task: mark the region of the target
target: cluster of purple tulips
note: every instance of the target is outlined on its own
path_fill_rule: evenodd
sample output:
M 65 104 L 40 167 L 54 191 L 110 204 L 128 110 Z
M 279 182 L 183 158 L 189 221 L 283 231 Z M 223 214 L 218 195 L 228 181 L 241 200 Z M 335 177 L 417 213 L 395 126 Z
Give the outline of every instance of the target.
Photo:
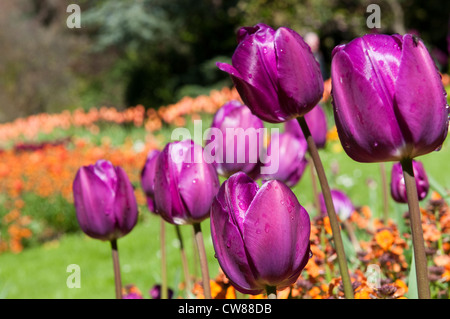
M 262 128 L 264 122 L 285 123 L 284 132 L 279 134 L 278 147 L 267 146 L 270 154 L 278 154 L 280 161 L 279 170 L 273 174 L 260 174 L 261 163 L 238 162 L 214 163 L 205 162 L 204 148 L 190 140 L 169 142 L 163 149 L 150 152 L 142 173 L 142 187 L 147 197 L 149 210 L 161 216 L 162 221 L 178 226 L 193 225 L 201 266 L 205 297 L 210 299 L 209 276 L 200 223 L 209 217 L 213 245 L 220 267 L 238 292 L 252 294 L 267 292 L 269 297 L 276 296 L 276 291 L 294 283 L 309 260 L 310 217 L 291 189 L 300 179 L 307 164 L 314 165 L 322 192 L 320 196 L 322 212 L 329 217 L 346 299 L 354 297 L 340 234 L 339 221 L 348 218 L 354 208 L 344 194 L 330 189 L 318 151 L 325 145 L 327 129 L 325 113 L 319 104 L 323 94 L 323 82 L 319 65 L 305 41 L 293 30 L 283 27 L 275 30 L 263 23 L 241 28 L 237 35 L 238 44 L 230 64 L 217 63 L 218 67 L 230 75 L 244 103 L 229 101 L 215 115 L 212 126 L 225 132 L 227 127 Z M 428 183 L 423 166 L 412 158 L 432 152 L 441 146 L 447 135 L 449 113 L 444 89 L 435 65 L 422 41 L 411 35 L 364 35 L 333 50 L 332 68 L 332 90 L 334 117 L 341 144 L 349 157 L 358 162 L 398 162 L 392 167 L 391 192 L 394 199 L 409 204 L 419 298 L 430 298 L 418 200 L 423 199 L 428 191 Z M 111 242 L 118 277 L 117 239 L 129 233 L 137 222 L 138 210 L 132 186 L 123 170 L 106 161 L 100 161 L 93 165 L 80 168 L 73 185 L 76 212 L 81 229 L 91 237 Z M 246 151 L 245 140 L 235 146 L 234 154 Z M 218 175 L 227 178 L 220 186 Z M 223 148 L 214 151 L 226 152 L 225 138 Z M 120 298 L 120 285 L 116 292 Z

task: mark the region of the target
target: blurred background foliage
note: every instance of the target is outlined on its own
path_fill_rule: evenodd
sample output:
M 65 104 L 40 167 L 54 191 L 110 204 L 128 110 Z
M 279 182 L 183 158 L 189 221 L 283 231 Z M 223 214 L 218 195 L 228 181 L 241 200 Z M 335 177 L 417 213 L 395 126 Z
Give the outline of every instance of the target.
M 141 104 L 150 109 L 173 103 L 185 95 L 194 96 L 231 84 L 230 79 L 216 68 L 215 61 L 228 62 L 236 46 L 235 34 L 238 27 L 263 22 L 275 27 L 287 26 L 302 34 L 312 31 L 318 34 L 325 67 L 328 71 L 333 47 L 369 32 L 390 33 L 414 32 L 419 35 L 428 46 L 441 72 L 448 72 L 450 2 L 418 0 L 283 0 L 78 0 L 1 0 L 0 8 L 0 122 L 9 121 L 17 117 L 43 112 L 57 112 L 66 109 L 112 106 L 120 108 Z M 365 23 L 369 15 L 365 8 L 372 3 L 379 5 L 381 10 L 381 29 L 369 29 Z M 81 6 L 81 28 L 69 29 L 65 23 L 71 12 L 65 12 L 71 2 Z

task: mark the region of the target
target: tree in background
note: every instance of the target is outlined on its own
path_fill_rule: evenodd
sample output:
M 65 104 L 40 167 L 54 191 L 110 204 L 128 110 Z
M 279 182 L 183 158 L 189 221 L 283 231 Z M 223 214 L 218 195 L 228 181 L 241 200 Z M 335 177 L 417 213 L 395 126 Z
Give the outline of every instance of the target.
M 206 94 L 212 89 L 232 85 L 230 79 L 217 69 L 215 61 L 228 62 L 236 46 L 236 32 L 239 27 L 264 22 L 275 28 L 287 26 L 304 35 L 311 30 L 319 35 L 321 55 L 328 75 L 332 49 L 337 45 L 369 32 L 392 33 L 417 32 L 428 46 L 442 72 L 448 72 L 448 47 L 450 2 L 415 0 L 226 0 L 78 0 L 82 12 L 81 29 L 70 29 L 66 26 L 67 8 L 74 0 L 0 0 L 0 122 L 35 113 L 59 111 L 78 107 L 113 106 L 120 108 L 141 104 L 150 109 L 173 103 L 186 95 Z M 369 15 L 366 11 L 368 4 L 378 4 L 381 9 L 381 29 L 367 29 L 366 20 Z

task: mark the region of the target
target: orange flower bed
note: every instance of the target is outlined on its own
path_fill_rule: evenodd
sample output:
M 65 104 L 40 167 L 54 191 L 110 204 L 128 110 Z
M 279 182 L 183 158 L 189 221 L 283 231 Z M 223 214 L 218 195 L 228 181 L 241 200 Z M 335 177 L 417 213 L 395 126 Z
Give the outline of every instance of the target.
M 131 141 L 118 148 L 112 148 L 107 141 L 98 147 L 80 139 L 74 142 L 70 148 L 64 145 L 48 146 L 32 152 L 19 152 L 12 150 L 5 151 L 1 154 L 2 160 L 0 167 L 0 193 L 6 195 L 7 201 L 2 205 L 10 211 L 1 219 L 2 225 L 7 226 L 8 234 L 7 239 L 0 237 L 0 252 L 9 250 L 16 253 L 22 251 L 23 247 L 22 240 L 32 236 L 31 230 L 26 227 L 30 222 L 30 216 L 22 216 L 21 211 L 26 204 L 22 199 L 22 194 L 29 193 L 36 194 L 44 199 L 59 195 L 63 197 L 69 203 L 73 203 L 72 183 L 78 169 L 82 166 L 93 164 L 100 159 L 110 160 L 114 165 L 120 165 L 127 173 L 133 185 L 140 185 L 140 171 L 144 164 L 149 150 L 160 147 L 156 141 L 149 139 L 143 149 L 136 152 Z M 135 193 L 139 205 L 145 205 L 145 198 L 143 192 L 137 186 Z
M 0 124 L 0 147 L 12 141 L 23 140 L 35 140 L 41 133 L 50 134 L 56 129 L 68 130 L 72 127 L 85 127 L 89 129 L 93 132 L 98 132 L 97 123 L 104 122 L 119 124 L 130 123 L 137 127 L 144 126 L 147 132 L 154 132 L 160 129 L 164 123 L 179 126 L 185 125 L 185 115 L 194 115 L 202 112 L 209 113 L 214 113 L 226 102 L 232 99 L 240 99 L 239 95 L 236 90 L 225 87 L 221 91 L 213 90 L 208 96 L 202 95 L 194 98 L 186 97 L 174 104 L 160 107 L 158 110 L 153 109 L 145 110 L 144 106 L 140 105 L 128 108 L 122 111 L 112 107 L 93 108 L 87 111 L 82 109 L 78 109 L 72 112 L 66 111 L 56 114 L 51 114 L 43 113 L 23 118 L 19 118 L 9 123 Z

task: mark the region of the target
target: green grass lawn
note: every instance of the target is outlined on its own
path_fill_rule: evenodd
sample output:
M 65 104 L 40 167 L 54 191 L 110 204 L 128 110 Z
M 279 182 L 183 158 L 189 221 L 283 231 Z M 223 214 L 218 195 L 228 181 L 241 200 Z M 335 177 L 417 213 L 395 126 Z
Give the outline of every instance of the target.
M 0 256 L 0 298 L 42 298 L 46 299 L 61 298 L 75 299 L 80 298 L 115 298 L 113 270 L 110 243 L 92 239 L 81 233 L 65 235 L 59 241 L 49 242 L 41 246 L 27 249 L 19 254 L 5 253 Z M 150 298 L 148 292 L 153 285 L 160 282 L 161 256 L 159 233 L 160 233 L 160 218 L 145 212 L 148 216 L 139 221 L 138 225 L 126 236 L 118 240 L 118 247 L 123 285 L 134 284 L 140 289 L 143 294 L 144 298 Z M 178 296 L 178 284 L 184 280 L 181 264 L 180 251 L 174 226 L 166 223 L 166 239 L 168 270 L 168 283 Z M 181 227 L 184 242 L 190 265 L 190 271 L 192 275 L 200 276 L 200 270 L 193 267 L 199 264 L 194 262 L 192 234 L 192 227 L 187 225 Z M 212 277 L 216 276 L 218 268 L 210 238 L 209 221 L 204 221 L 201 226 L 205 237 L 205 244 L 210 265 L 210 273 Z M 67 267 L 72 264 L 80 266 L 80 288 L 68 288 L 67 281 L 72 272 L 67 272 Z
M 89 238 L 81 232 L 63 235 L 59 240 L 28 248 L 19 254 L 7 253 L 0 254 L 0 298 L 71 298 L 115 298 L 111 249 L 109 243 Z M 149 298 L 148 291 L 155 284 L 160 282 L 161 256 L 159 236 L 160 228 L 160 218 L 149 213 L 144 206 L 141 210 L 141 219 L 131 233 L 118 241 L 123 285 L 134 284 L 140 289 L 145 298 Z M 332 188 L 338 188 L 348 193 L 356 206 L 367 205 L 371 207 L 375 217 L 382 217 L 382 197 L 380 164 L 365 164 L 354 162 L 343 152 L 332 152 L 330 144 L 326 149 L 319 151 Z M 441 150 L 418 158 L 423 162 L 432 183 L 432 190 L 450 190 L 450 163 L 448 159 L 450 154 L 450 145 L 447 139 Z M 169 286 L 175 290 L 175 296 L 179 296 L 178 287 L 179 283 L 184 280 L 178 243 L 174 226 L 166 223 Z M 308 167 L 301 181 L 293 189 L 302 205 L 308 210 L 312 217 L 316 214 L 313 207 L 310 166 Z M 219 267 L 214 255 L 210 234 L 209 219 L 202 223 L 211 279 L 217 275 Z M 200 278 L 200 270 L 194 258 L 191 226 L 181 226 L 189 261 L 191 273 Z M 72 264 L 79 264 L 81 272 L 81 288 L 67 288 L 66 281 L 70 274 L 66 268 Z M 402 215 L 407 209 L 407 204 L 398 204 L 390 200 L 391 217 L 402 227 Z M 392 163 L 385 163 L 389 182 Z M 128 134 L 115 132 L 117 139 L 125 138 Z M 202 126 L 206 129 L 212 117 L 206 117 L 207 121 Z M 170 129 L 161 133 L 170 138 Z

